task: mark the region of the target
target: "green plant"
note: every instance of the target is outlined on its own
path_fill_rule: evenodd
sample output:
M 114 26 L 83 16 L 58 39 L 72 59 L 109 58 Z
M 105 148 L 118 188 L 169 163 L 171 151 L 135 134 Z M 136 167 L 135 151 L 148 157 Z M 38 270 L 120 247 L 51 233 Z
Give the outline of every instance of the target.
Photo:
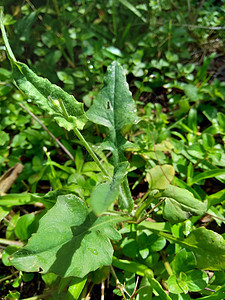
M 149 190 L 145 196 L 134 204 L 127 178 L 130 167 L 124 152 L 132 151 L 137 145 L 130 143 L 124 136 L 132 126 L 140 122 L 120 64 L 114 61 L 108 68 L 104 87 L 97 96 L 89 110 L 85 113 L 81 103 L 58 87 L 52 84 L 47 80 L 39 77 L 24 64 L 16 61 L 7 39 L 1 15 L 1 30 L 13 71 L 13 77 L 20 89 L 44 110 L 51 114 L 61 127 L 74 131 L 81 145 L 85 147 L 96 165 L 88 168 L 90 178 L 95 178 L 95 182 L 81 184 L 85 179 L 82 175 L 86 166 L 82 164 L 82 155 L 77 150 L 76 171 L 71 167 L 61 166 L 51 161 L 50 155 L 46 152 L 48 159 L 47 165 L 51 167 L 51 180 L 54 190 L 46 195 L 34 194 L 23 194 L 13 202 L 13 195 L 1 196 L 1 204 L 7 207 L 16 203 L 24 204 L 40 201 L 47 206 L 44 216 L 37 219 L 31 214 L 15 219 L 15 233 L 22 242 L 28 240 L 27 244 L 14 253 L 17 248 L 5 248 L 4 261 L 25 272 L 36 272 L 41 270 L 51 277 L 52 284 L 58 279 L 54 274 L 61 276 L 59 292 L 65 286 L 69 285 L 67 296 L 77 300 L 85 291 L 86 282 L 99 283 L 108 276 L 110 269 L 104 267 L 110 265 L 125 271 L 124 275 L 125 289 L 116 277 L 122 277 L 111 266 L 111 273 L 115 277 L 117 286 L 122 297 L 142 299 L 146 297 L 150 300 L 153 294 L 163 299 L 175 299 L 178 293 L 182 299 L 190 299 L 187 292 L 200 292 L 205 295 L 204 289 L 209 283 L 208 276 L 201 270 L 223 270 L 225 265 L 223 253 L 225 245 L 223 237 L 216 232 L 198 227 L 196 220 L 223 197 L 223 193 L 212 195 L 209 202 L 203 201 L 191 186 L 196 182 L 217 175 L 224 175 L 224 171 L 220 169 L 211 172 L 194 175 L 192 164 L 194 160 L 188 165 L 187 171 L 189 175 L 187 185 L 181 181 L 177 181 L 181 187 L 170 184 L 175 179 L 173 167 L 161 159 L 156 157 L 164 165 L 146 168 L 146 178 L 149 183 Z M 88 120 L 106 128 L 107 137 L 98 144 L 99 153 L 110 150 L 111 156 L 108 160 L 101 161 L 81 132 Z M 55 167 L 73 176 L 79 187 L 86 187 L 86 191 L 63 189 Z M 202 136 L 204 148 L 208 155 L 213 151 L 214 143 L 212 138 L 206 133 Z M 197 133 L 195 122 L 195 109 L 189 111 L 189 129 L 193 135 Z M 162 216 L 169 222 L 148 222 L 148 217 L 155 211 L 162 221 Z M 220 283 L 215 294 L 218 299 L 222 299 L 224 284 Z M 139 289 L 135 289 L 135 278 L 133 274 L 141 275 L 142 279 Z M 169 296 L 160 283 L 166 280 L 168 284 Z M 192 228 L 189 232 L 184 227 L 189 221 Z M 164 118 L 160 115 L 159 128 L 163 126 Z M 163 260 L 159 260 L 158 251 L 162 251 Z M 37 232 L 30 236 L 35 230 L 39 221 Z M 166 241 L 171 242 L 165 250 Z M 220 125 L 224 121 L 221 114 Z M 10 238 L 10 228 L 8 227 L 8 237 Z M 128 5 L 126 1 L 121 1 L 124 5 Z M 94 176 L 97 170 L 98 176 Z
M 198 3 L 194 1 L 150 1 L 140 5 L 137 1 L 110 1 L 106 3 L 97 1 L 78 1 L 76 5 L 71 1 L 54 1 L 54 7 L 34 1 L 34 6 L 27 2 L 17 6 L 17 10 L 5 4 L 5 10 L 13 15 L 5 15 L 4 22 L 8 26 L 10 43 L 16 56 L 23 61 L 25 53 L 31 69 L 63 87 L 68 92 L 72 91 L 90 110 L 84 114 L 81 104 L 70 102 L 72 98 L 33 73 L 24 65 L 14 63 L 14 77 L 28 97 L 13 88 L 13 80 L 2 51 L 4 69 L 1 70 L 1 110 L 2 171 L 20 161 L 24 163 L 24 171 L 10 193 L 0 198 L 1 228 L 6 239 L 0 239 L 2 245 L 10 245 L 4 249 L 2 261 L 6 267 L 2 270 L 14 270 L 8 258 L 34 234 L 26 247 L 39 241 L 50 223 L 55 230 L 66 225 L 65 246 L 59 254 L 68 249 L 70 235 L 68 219 L 60 219 L 56 227 L 54 218 L 67 206 L 73 211 L 80 209 L 80 217 L 88 214 L 87 221 L 72 230 L 74 235 L 81 229 L 80 236 L 90 247 L 90 240 L 100 235 L 109 255 L 104 257 L 102 249 L 91 247 L 83 254 L 96 257 L 96 264 L 101 265 L 111 261 L 112 248 L 106 236 L 117 239 L 112 242 L 114 252 L 112 262 L 114 269 L 104 266 L 84 277 L 71 277 L 63 278 L 52 273 L 39 275 L 45 283 L 46 288 L 43 297 L 77 297 L 84 298 L 93 287 L 111 276 L 111 286 L 120 287 L 113 292 L 128 298 L 166 299 L 165 290 L 174 299 L 223 299 L 224 282 L 223 241 L 221 233 L 224 225 L 224 113 L 224 84 L 209 77 L 208 70 L 214 54 L 197 66 L 193 63 L 196 59 L 193 54 L 191 64 L 186 64 L 190 53 L 210 51 L 203 42 L 210 39 L 212 27 L 206 30 L 201 25 L 212 26 L 222 24 L 222 6 L 218 9 L 210 6 L 214 1 L 204 2 L 205 11 L 197 26 L 192 24 L 199 14 Z M 119 118 L 125 126 L 120 131 L 120 124 L 111 122 L 117 115 L 111 102 L 105 102 L 112 85 L 118 78 L 112 74 L 115 69 L 118 76 L 123 71 L 117 63 L 111 64 L 115 59 L 123 65 L 136 101 L 139 117 L 127 114 L 128 106 L 134 109 L 134 103 L 126 89 L 127 102 L 123 114 L 119 111 Z M 37 273 L 12 271 L 15 281 L 2 274 L 1 280 L 12 288 L 7 297 L 17 299 L 20 292 L 14 293 L 13 288 L 19 290 Z M 49 137 L 47 131 L 41 131 L 41 123 L 33 123 L 21 108 L 40 116 L 48 131 L 59 137 L 67 152 L 66 157 Z M 104 230 L 101 221 L 108 215 L 118 216 Z M 103 83 L 104 66 L 108 66 L 106 87 L 98 94 L 99 85 Z M 118 101 L 125 89 L 118 85 L 113 94 Z M 80 112 L 81 121 L 75 112 L 72 117 L 67 115 L 71 105 Z M 21 268 L 30 262 L 24 253 L 21 258 Z M 45 83 L 49 89 L 42 98 L 39 94 Z M 88 212 L 79 205 L 79 198 L 86 204 Z M 32 74 L 29 83 L 33 87 L 28 90 L 27 74 Z M 207 254 L 210 260 L 202 262 L 200 257 Z M 38 90 L 33 90 L 35 82 L 39 82 Z M 79 258 L 80 252 L 76 250 L 73 257 Z M 208 277 L 202 268 L 211 270 Z M 40 100 L 41 109 L 33 104 Z M 106 112 L 107 117 L 101 117 L 100 111 Z M 26 72 L 21 75 L 17 65 Z M 189 214 L 201 214 L 187 219 Z M 77 219 L 72 215 L 71 222 L 76 223 Z M 217 17 L 214 25 L 210 17 Z M 100 233 L 92 225 L 97 223 Z M 215 249 L 211 244 L 217 239 Z M 148 216 L 157 222 L 149 222 Z M 72 199 L 66 199 L 68 194 L 72 195 Z M 220 35 L 213 31 L 214 38 Z M 116 226 L 119 234 L 111 227 Z M 55 118 L 62 127 L 56 125 Z M 215 252 L 220 262 L 215 260 Z M 201 229 L 202 226 L 213 230 Z M 57 260 L 54 271 L 59 265 Z M 19 194 L 25 188 L 27 192 Z M 201 217 L 207 209 L 207 215 Z M 139 275 L 142 279 L 138 284 Z M 65 216 L 71 215 L 66 211 Z

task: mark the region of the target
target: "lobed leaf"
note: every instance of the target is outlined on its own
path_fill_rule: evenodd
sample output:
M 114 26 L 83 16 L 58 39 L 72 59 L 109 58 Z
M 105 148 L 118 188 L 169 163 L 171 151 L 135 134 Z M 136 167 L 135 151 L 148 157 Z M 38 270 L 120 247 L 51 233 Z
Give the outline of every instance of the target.
M 65 196 L 59 196 L 56 203 L 44 216 L 40 221 L 38 231 L 29 239 L 28 244 L 13 255 L 11 262 L 17 269 L 29 272 L 40 271 L 54 273 L 64 277 L 73 276 L 82 278 L 90 272 L 102 266 L 111 264 L 113 251 L 110 239 L 120 239 L 120 234 L 111 226 L 124 219 L 120 216 L 105 216 L 98 218 L 91 212 L 88 211 L 84 202 L 79 198 L 74 195 L 67 195 Z
M 33 100 L 44 110 L 50 114 L 54 116 L 59 125 L 69 130 L 73 129 L 75 127 L 82 129 L 87 121 L 86 115 L 83 108 L 83 104 L 78 102 L 75 98 L 64 91 L 59 87 L 53 84 L 47 79 L 37 76 L 27 65 L 23 63 L 17 62 L 9 44 L 8 40 L 3 23 L 3 14 L 1 9 L 0 24 L 3 38 L 6 48 L 8 56 L 11 62 L 13 73 L 13 77 L 18 87 L 25 95 Z M 49 97 L 54 100 L 58 100 L 61 99 L 68 115 L 68 118 L 66 118 L 56 105 L 52 105 Z
M 11 60 L 13 68 L 13 77 L 16 82 L 18 86 L 26 95 L 37 103 L 41 108 L 54 116 L 59 125 L 64 127 L 69 130 L 70 130 L 74 127 L 81 129 L 83 128 L 87 120 L 85 113 L 83 109 L 83 104 L 78 102 L 75 98 L 64 91 L 59 87 L 53 84 L 47 79 L 37 76 L 27 65 L 13 61 Z M 64 105 L 66 110 L 69 117 L 67 119 L 50 102 L 49 97 L 55 100 L 61 99 Z
M 105 86 L 99 93 L 90 109 L 87 112 L 87 117 L 93 122 L 104 126 L 108 128 L 109 132 L 108 136 L 102 146 L 105 149 L 109 149 L 113 152 L 114 166 L 116 166 L 118 162 L 124 160 L 122 152 L 126 141 L 122 136 L 120 132 L 124 126 L 132 124 L 137 123 L 138 119 L 136 112 L 135 105 L 128 87 L 122 68 L 118 62 L 114 61 L 108 68 L 107 73 L 105 79 Z

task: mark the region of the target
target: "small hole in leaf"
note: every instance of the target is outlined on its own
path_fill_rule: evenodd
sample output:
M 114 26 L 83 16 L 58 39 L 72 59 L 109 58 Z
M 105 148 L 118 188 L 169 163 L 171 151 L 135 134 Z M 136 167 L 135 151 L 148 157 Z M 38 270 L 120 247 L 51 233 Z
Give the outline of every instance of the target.
M 107 109 L 110 109 L 110 104 L 108 100 L 107 103 Z

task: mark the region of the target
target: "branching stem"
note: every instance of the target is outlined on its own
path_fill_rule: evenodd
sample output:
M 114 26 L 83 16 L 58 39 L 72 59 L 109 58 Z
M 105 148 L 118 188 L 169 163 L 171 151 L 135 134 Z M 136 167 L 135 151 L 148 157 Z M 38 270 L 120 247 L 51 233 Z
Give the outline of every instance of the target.
M 161 198 L 159 202 L 150 210 L 147 214 L 136 222 L 136 224 L 138 224 L 145 220 L 154 210 L 156 208 L 164 202 L 166 198 Z

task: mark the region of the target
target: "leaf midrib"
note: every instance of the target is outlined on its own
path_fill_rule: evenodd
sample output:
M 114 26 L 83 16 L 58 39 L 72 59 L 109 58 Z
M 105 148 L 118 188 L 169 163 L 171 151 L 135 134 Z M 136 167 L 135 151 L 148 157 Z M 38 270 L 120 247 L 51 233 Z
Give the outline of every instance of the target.
M 64 242 L 57 245 L 53 247 L 49 247 L 49 248 L 42 251 L 37 252 L 35 253 L 33 252 L 29 255 L 26 256 L 39 255 L 37 254 L 48 252 L 50 250 L 52 250 L 60 246 L 62 246 L 66 244 L 68 242 L 83 235 L 85 236 L 89 231 L 97 231 L 97 229 L 95 228 L 102 227 L 106 224 L 106 225 L 111 223 L 117 223 L 123 221 L 123 217 L 122 219 L 121 216 L 116 217 L 113 221 L 109 219 L 110 220 L 105 220 L 105 221 L 95 225 L 87 229 L 76 235 L 72 235 L 74 236 L 70 239 L 68 239 Z M 103 236 L 108 239 L 108 237 L 100 232 L 98 234 L 102 235 Z M 28 250 L 30 249 L 24 248 Z M 114 224 L 110 224 L 112 225 Z

